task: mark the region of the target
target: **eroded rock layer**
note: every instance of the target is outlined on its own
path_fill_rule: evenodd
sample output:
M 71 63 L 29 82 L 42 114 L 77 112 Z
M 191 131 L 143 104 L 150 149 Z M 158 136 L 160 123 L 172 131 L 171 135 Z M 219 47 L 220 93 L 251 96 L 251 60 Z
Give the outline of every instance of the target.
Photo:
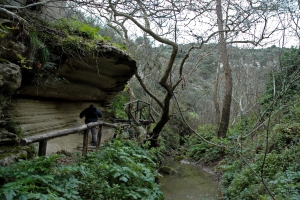
M 112 98 L 119 92 L 124 89 L 124 87 L 128 81 L 133 75 L 136 69 L 136 62 L 129 57 L 126 53 L 112 46 L 101 44 L 99 44 L 97 50 L 90 54 L 84 56 L 72 57 L 68 58 L 64 63 L 62 63 L 58 69 L 51 72 L 57 76 L 55 76 L 49 76 L 40 80 L 38 85 L 29 84 L 20 88 L 18 95 L 38 97 L 43 97 L 69 100 L 74 101 L 99 101 L 104 106 L 108 105 Z M 64 79 L 57 79 L 58 76 Z
M 0 78 L 1 99 L 3 99 L 1 104 L 0 135 L 0 145 L 17 145 L 20 138 L 56 130 L 64 129 L 79 126 L 84 124 L 84 119 L 79 118 L 80 111 L 92 104 L 103 110 L 105 120 L 107 116 L 105 110 L 117 93 L 123 90 L 127 82 L 133 75 L 136 69 L 136 63 L 124 52 L 114 47 L 101 44 L 95 52 L 79 57 L 71 57 L 67 59 L 55 70 L 48 71 L 49 76 L 42 76 L 38 83 L 31 80 L 39 78 L 39 73 L 46 73 L 41 69 L 26 69 L 5 60 L 6 63 L 1 63 Z M 50 140 L 47 147 L 47 153 L 51 153 L 57 150 L 73 150 L 82 143 L 82 133 L 78 133 Z M 104 130 L 102 142 L 113 135 L 113 130 Z

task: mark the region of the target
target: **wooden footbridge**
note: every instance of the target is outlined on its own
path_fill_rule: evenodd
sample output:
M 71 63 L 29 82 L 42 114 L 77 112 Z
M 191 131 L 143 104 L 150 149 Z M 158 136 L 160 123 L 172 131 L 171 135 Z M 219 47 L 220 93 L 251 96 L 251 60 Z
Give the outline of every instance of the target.
M 155 123 L 155 121 L 152 115 L 151 114 L 151 105 L 148 103 L 140 100 L 136 100 L 125 104 L 124 110 L 127 115 L 128 119 L 117 119 L 114 121 L 119 122 L 125 122 L 130 124 L 134 124 L 140 126 L 147 126 L 152 123 Z

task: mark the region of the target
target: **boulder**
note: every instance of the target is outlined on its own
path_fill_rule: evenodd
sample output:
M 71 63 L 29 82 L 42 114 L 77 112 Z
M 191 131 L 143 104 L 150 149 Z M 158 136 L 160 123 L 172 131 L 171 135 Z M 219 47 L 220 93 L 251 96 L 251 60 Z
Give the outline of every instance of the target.
M 2 92 L 3 94 L 4 90 L 6 92 L 12 91 L 12 92 L 19 88 L 21 85 L 21 77 L 22 77 L 20 68 L 18 65 L 11 63 L 7 62 L 9 63 L 0 63 L 0 89 Z

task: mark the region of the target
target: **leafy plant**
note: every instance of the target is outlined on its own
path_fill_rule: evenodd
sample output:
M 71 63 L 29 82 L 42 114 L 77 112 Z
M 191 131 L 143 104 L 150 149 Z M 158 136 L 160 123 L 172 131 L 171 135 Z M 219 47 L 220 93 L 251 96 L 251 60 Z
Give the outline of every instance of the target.
M 79 174 L 78 178 L 83 182 L 87 182 L 89 184 L 84 184 L 79 191 L 81 195 L 84 199 L 163 199 L 163 195 L 159 189 L 154 177 L 156 173 L 155 168 L 156 164 L 152 161 L 151 156 L 147 152 L 147 151 L 137 146 L 130 142 L 117 140 L 113 140 L 95 154 L 90 154 L 84 159 L 80 165 L 86 169 L 84 174 Z
M 257 155 L 254 162 L 249 166 L 259 174 L 262 170 L 262 163 L 264 162 L 263 174 L 260 175 L 265 179 L 270 189 L 274 194 L 273 195 L 279 199 L 299 199 L 300 196 L 299 191 L 299 179 L 300 181 L 299 166 L 297 160 L 299 160 L 299 153 L 295 154 L 295 150 L 299 148 L 295 146 L 290 149 L 287 149 L 283 152 L 279 154 L 275 152 L 268 153 L 264 161 L 263 162 L 264 154 L 259 154 Z M 237 160 L 231 164 L 223 165 L 224 173 L 222 181 L 223 188 L 224 199 L 269 199 L 269 194 L 264 187 L 260 179 L 252 171 L 247 165 L 243 165 L 242 161 Z
M 20 61 L 19 62 L 23 68 L 31 70 L 33 68 L 30 66 L 25 65 L 29 62 L 28 61 L 27 58 L 23 57 L 22 55 L 18 54 L 17 56 L 19 57 Z
M 126 119 L 128 118 L 124 110 L 124 106 L 127 102 L 128 104 L 128 98 L 124 95 L 122 93 L 118 93 L 114 98 L 109 109 L 109 111 L 115 118 Z
M 45 44 L 41 41 L 37 32 L 35 31 L 33 31 L 28 35 L 29 39 L 29 46 L 30 50 L 29 50 L 34 56 L 34 60 L 30 61 L 35 63 L 38 62 L 42 64 L 43 65 L 47 62 L 48 62 L 50 58 L 50 54 L 48 49 L 46 48 Z
M 0 24 L 0 38 L 2 38 L 2 39 L 9 35 L 10 35 L 11 31 L 12 30 L 14 30 L 18 28 L 16 27 L 11 27 L 6 24 L 12 21 L 8 20 L 9 19 L 1 19 Z
M 60 157 L 57 155 L 53 155 L 48 157 L 38 157 L 31 161 L 21 160 L 11 166 L 7 167 L 0 167 L 0 176 L 5 182 L 0 189 L 0 198 L 8 200 L 15 199 L 75 199 L 81 199 L 77 191 L 80 183 L 76 177 L 72 173 L 79 170 L 75 167 L 69 167 L 65 166 L 61 167 L 56 166 L 56 160 Z
M 22 129 L 19 124 L 13 121 L 11 121 L 7 123 L 5 127 L 7 130 L 19 136 L 20 136 L 21 132 L 22 134 Z
M 101 38 L 99 34 L 98 35 L 99 28 L 95 27 L 93 27 L 87 24 L 77 20 L 73 19 L 63 19 L 56 22 L 55 21 L 54 27 L 58 28 L 57 29 L 65 31 L 67 34 L 72 35 L 76 35 L 84 38 L 91 39 L 99 39 Z
M 186 153 L 189 159 L 196 161 L 200 161 L 203 163 L 207 164 L 211 164 L 216 161 L 219 160 L 224 157 L 225 153 L 224 149 L 214 146 L 205 142 L 195 135 L 191 135 L 193 136 L 187 136 L 186 139 L 187 142 L 185 143 Z M 204 127 L 199 127 L 198 130 L 199 134 L 205 139 L 217 144 L 223 145 L 225 146 L 228 142 L 229 141 L 225 138 L 217 138 L 214 133 L 214 128 L 211 126 L 202 126 Z
M 291 48 L 291 50 L 284 53 L 281 59 L 282 70 L 270 74 L 270 80 L 267 84 L 265 95 L 261 98 L 260 102 L 263 106 L 263 110 L 267 109 L 270 111 L 275 108 L 279 108 L 280 105 L 285 103 L 291 99 L 296 93 L 297 95 L 299 90 L 300 76 L 300 58 L 299 60 L 300 51 L 299 49 Z M 278 99 L 274 103 L 274 107 L 268 107 L 274 99 Z M 275 90 L 275 96 L 273 95 Z
M 142 148 L 129 141 L 112 140 L 95 153 L 90 153 L 79 162 L 68 166 L 57 165 L 57 161 L 62 155 L 53 155 L 45 157 L 38 157 L 30 161 L 22 160 L 8 167 L 0 167 L 0 199 L 4 199 L 8 200 L 15 199 L 57 199 L 61 200 L 68 199 L 72 200 L 81 199 L 117 199 L 115 200 L 140 199 L 158 200 L 164 198 L 163 195 L 155 181 L 156 171 L 156 164 L 153 160 L 155 156 L 153 152 Z

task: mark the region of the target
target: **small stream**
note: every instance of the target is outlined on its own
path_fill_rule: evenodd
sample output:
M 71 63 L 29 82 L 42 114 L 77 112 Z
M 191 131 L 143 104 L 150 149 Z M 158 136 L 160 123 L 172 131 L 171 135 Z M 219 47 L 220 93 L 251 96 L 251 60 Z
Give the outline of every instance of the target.
M 207 172 L 203 171 L 201 167 L 188 164 L 181 163 L 177 161 L 166 161 L 165 165 L 170 167 L 178 171 L 174 174 L 170 175 L 166 174 L 161 174 L 164 176 L 159 179 L 160 183 L 160 188 L 165 196 L 165 200 L 191 200 L 189 199 L 198 200 L 218 200 L 218 195 L 220 188 L 219 184 L 216 182 L 212 175 Z

